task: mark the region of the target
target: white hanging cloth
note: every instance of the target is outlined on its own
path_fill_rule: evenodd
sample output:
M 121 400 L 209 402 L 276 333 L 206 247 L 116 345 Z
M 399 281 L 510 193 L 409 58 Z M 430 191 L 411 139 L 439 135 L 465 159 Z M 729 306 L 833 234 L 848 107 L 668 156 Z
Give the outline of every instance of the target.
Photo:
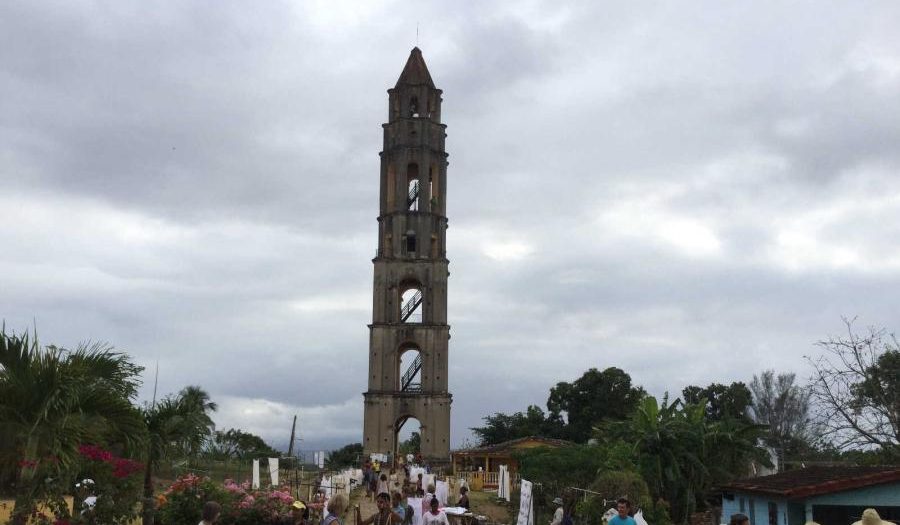
M 268 458 L 268 462 L 269 470 L 271 481 L 271 485 L 274 487 L 278 486 L 279 482 L 279 458 Z
M 444 481 L 436 481 L 436 490 L 435 494 L 439 502 L 441 507 L 447 507 L 450 493 L 450 488 L 448 483 Z
M 407 498 L 407 503 L 409 507 L 413 510 L 413 514 L 412 525 L 422 525 L 423 521 L 423 515 L 422 510 L 423 498 Z
M 511 499 L 511 486 L 509 470 L 507 465 L 502 465 L 499 467 L 498 484 L 498 498 L 506 500 L 508 503 Z
M 522 479 L 520 485 L 520 507 L 516 525 L 534 525 L 532 494 L 532 482 Z
M 252 489 L 258 489 L 260 485 L 260 465 L 258 459 L 252 459 Z

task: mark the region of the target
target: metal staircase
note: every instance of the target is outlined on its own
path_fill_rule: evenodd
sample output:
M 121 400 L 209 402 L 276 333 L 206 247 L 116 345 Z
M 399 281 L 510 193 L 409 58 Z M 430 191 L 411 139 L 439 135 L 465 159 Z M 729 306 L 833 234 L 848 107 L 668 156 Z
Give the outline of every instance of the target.
M 406 322 L 409 317 L 414 313 L 417 308 L 422 302 L 423 297 L 421 291 L 417 291 L 410 299 L 407 303 L 402 306 L 401 311 L 401 322 Z
M 408 209 L 416 211 L 417 207 L 413 207 L 413 204 L 416 204 L 419 193 L 419 183 L 417 179 L 413 184 L 409 191 L 407 201 L 407 205 Z
M 412 382 L 416 375 L 421 370 L 422 360 L 421 353 L 417 353 L 416 357 L 402 377 L 401 382 L 401 391 L 408 392 L 422 392 L 421 383 L 414 383 Z

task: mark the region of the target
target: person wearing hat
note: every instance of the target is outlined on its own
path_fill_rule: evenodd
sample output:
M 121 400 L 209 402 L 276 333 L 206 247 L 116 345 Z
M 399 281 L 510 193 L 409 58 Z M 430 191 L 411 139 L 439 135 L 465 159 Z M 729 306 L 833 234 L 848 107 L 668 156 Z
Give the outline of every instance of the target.
M 853 525 L 894 525 L 894 523 L 889 521 L 883 520 L 881 518 L 877 511 L 873 508 L 868 508 L 864 510 L 862 515 L 861 520 L 854 522 Z
M 563 502 L 560 497 L 556 497 L 553 501 L 553 504 L 557 506 L 557 507 L 554 513 L 552 521 L 551 520 L 550 525 L 561 525 L 564 517 L 564 513 Z
M 291 505 L 290 516 L 286 523 L 290 525 L 308 525 L 309 513 L 310 512 L 305 502 L 301 500 L 296 500 Z

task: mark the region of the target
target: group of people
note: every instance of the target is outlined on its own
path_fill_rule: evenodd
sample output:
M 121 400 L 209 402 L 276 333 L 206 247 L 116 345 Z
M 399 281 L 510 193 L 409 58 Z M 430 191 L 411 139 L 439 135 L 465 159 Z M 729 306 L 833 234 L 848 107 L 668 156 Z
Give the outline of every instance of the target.
M 423 525 L 449 525 L 449 520 L 442 510 L 433 484 L 425 485 L 423 474 L 419 473 L 415 479 L 411 479 L 409 464 L 402 464 L 399 469 L 391 468 L 389 474 L 382 472 L 382 464 L 367 459 L 363 465 L 363 481 L 367 497 L 374 497 L 378 511 L 364 520 L 357 505 L 356 510 L 356 525 L 412 525 L 416 511 L 409 503 L 409 499 L 422 498 L 421 516 Z M 456 506 L 469 509 L 468 489 L 462 486 Z
M 391 493 L 385 492 L 379 492 L 376 497 L 377 512 L 366 519 L 362 518 L 359 506 L 356 507 L 356 525 L 409 525 L 413 523 L 415 509 L 408 502 L 414 495 L 411 485 L 405 485 L 403 494 L 397 491 Z M 427 486 L 428 491 L 424 495 L 420 485 L 416 490 L 416 495 L 423 500 L 421 512 L 422 512 L 422 525 L 450 525 L 445 512 L 440 508 L 440 502 L 435 493 L 434 485 Z M 461 487 L 457 507 L 469 508 L 468 491 L 467 487 Z

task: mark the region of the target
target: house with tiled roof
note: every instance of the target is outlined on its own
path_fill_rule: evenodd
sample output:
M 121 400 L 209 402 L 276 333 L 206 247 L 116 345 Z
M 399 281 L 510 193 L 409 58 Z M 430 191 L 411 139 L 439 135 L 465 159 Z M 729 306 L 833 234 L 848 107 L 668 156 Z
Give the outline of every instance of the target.
M 571 445 L 570 441 L 534 436 L 528 436 L 497 444 L 458 450 L 451 452 L 451 459 L 454 472 L 464 476 L 468 472 L 483 472 L 484 486 L 489 487 L 496 487 L 497 473 L 501 465 L 506 465 L 515 480 L 518 469 L 518 463 L 514 456 L 516 452 L 533 448 L 542 447 L 558 448 Z
M 722 498 L 722 521 L 727 522 L 732 514 L 741 513 L 749 516 L 751 525 L 803 525 L 808 521 L 814 521 L 822 525 L 849 525 L 859 520 L 865 508 L 875 508 L 883 519 L 900 523 L 900 466 L 863 467 L 859 466 L 818 466 L 787 471 L 772 475 L 737 480 L 720 487 Z

